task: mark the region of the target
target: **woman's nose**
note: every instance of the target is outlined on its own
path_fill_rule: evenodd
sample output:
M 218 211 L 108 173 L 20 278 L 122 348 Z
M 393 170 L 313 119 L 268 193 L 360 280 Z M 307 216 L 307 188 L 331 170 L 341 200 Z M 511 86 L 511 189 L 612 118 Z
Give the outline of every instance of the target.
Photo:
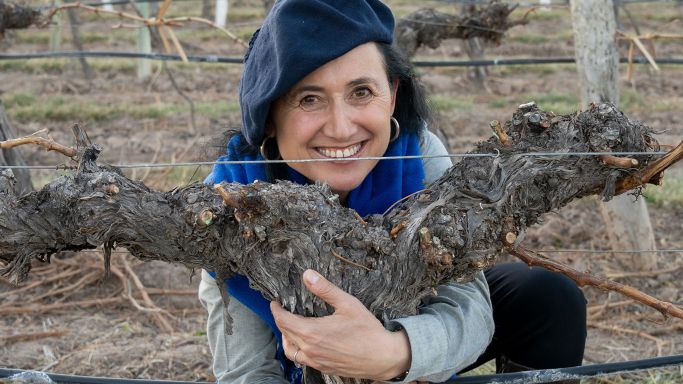
M 346 140 L 352 137 L 358 128 L 354 122 L 353 115 L 354 111 L 351 107 L 342 102 L 338 103 L 333 103 L 329 111 L 329 115 L 326 123 L 323 129 L 323 133 L 327 136 L 334 139 L 342 141 Z

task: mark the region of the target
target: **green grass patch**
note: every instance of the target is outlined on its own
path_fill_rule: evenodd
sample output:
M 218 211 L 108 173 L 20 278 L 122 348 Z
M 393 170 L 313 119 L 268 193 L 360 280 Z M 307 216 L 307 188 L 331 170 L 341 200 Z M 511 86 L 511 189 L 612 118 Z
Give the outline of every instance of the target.
M 632 112 L 646 109 L 650 111 L 664 112 L 671 111 L 683 111 L 683 98 L 676 96 L 672 96 L 666 97 L 662 96 L 650 97 L 645 97 L 638 91 L 631 89 L 622 89 L 620 93 L 620 107 L 627 112 Z
M 261 7 L 232 7 L 228 13 L 228 17 L 229 23 L 233 23 L 253 21 L 262 21 L 265 17 L 265 8 Z M 230 26 L 228 23 L 228 29 Z
M 152 187 L 159 190 L 167 190 L 179 186 L 185 186 L 197 182 L 202 182 L 211 171 L 212 167 L 207 165 L 205 165 L 199 166 L 175 167 L 171 169 L 169 173 L 167 174 Z M 150 176 L 150 181 L 157 178 L 154 176 Z
M 554 92 L 548 93 L 538 93 L 526 95 L 527 96 L 516 101 L 515 104 L 520 104 L 533 101 L 541 108 L 546 111 L 551 111 L 560 114 L 566 114 L 574 112 L 580 109 L 580 101 L 578 96 L 569 92 L 560 93 Z
M 536 21 L 551 21 L 568 20 L 570 23 L 571 14 L 567 8 L 556 8 L 544 9 L 540 7 L 527 16 L 527 18 L 532 25 Z M 511 14 L 511 18 L 514 19 L 523 17 L 528 10 L 528 8 L 518 8 Z
M 636 91 L 632 89 L 621 89 L 619 96 L 619 101 L 620 107 L 624 110 L 635 110 L 640 109 L 646 106 L 646 102 L 641 93 Z
M 665 176 L 663 185 L 661 186 L 648 185 L 644 190 L 644 194 L 646 199 L 649 203 L 662 208 L 670 208 L 679 209 L 683 208 L 683 179 L 671 177 L 667 178 Z
M 673 22 L 677 20 L 679 16 L 674 12 L 667 12 L 663 13 L 646 13 L 639 15 L 646 20 L 653 21 L 660 23 L 669 23 Z
M 105 32 L 81 32 L 81 39 L 83 43 L 87 44 L 118 41 L 123 41 L 132 44 L 136 44 L 136 32 L 132 30 L 116 29 L 112 29 Z M 51 32 L 44 30 L 31 30 L 25 31 L 17 31 L 16 40 L 16 44 L 30 44 L 49 45 Z M 63 49 L 72 48 L 72 34 L 66 29 L 61 34 L 61 43 Z
M 439 95 L 435 95 L 429 98 L 429 104 L 432 109 L 437 112 L 454 111 L 472 111 L 475 107 L 475 103 L 473 97 L 465 96 L 455 96 Z
M 81 71 L 80 66 L 76 59 L 64 58 L 50 58 L 46 59 L 15 60 L 0 61 L 0 70 L 9 72 L 13 71 L 31 74 L 42 73 L 62 74 L 68 71 Z M 126 74 L 135 74 L 137 70 L 137 59 L 99 58 L 88 58 L 88 62 L 92 69 L 97 72 L 116 72 Z M 169 61 L 168 64 L 170 69 L 177 70 L 181 70 L 195 71 L 199 68 L 207 70 L 226 69 L 232 68 L 240 72 L 241 67 L 227 63 L 216 63 L 206 64 L 190 62 L 186 63 L 178 61 Z M 154 61 L 154 66 L 159 65 L 160 62 Z
M 490 108 L 503 109 L 508 109 L 510 106 L 510 101 L 506 98 L 502 97 L 498 97 L 489 101 L 487 104 Z
M 523 35 L 518 35 L 509 37 L 509 41 L 525 44 L 541 44 L 556 40 L 556 39 L 552 37 L 547 35 L 533 34 L 525 34 Z
M 537 104 L 547 111 L 552 111 L 559 114 L 568 114 L 580 109 L 580 101 L 577 95 L 566 93 L 556 93 L 543 94 L 538 94 L 536 98 Z
M 11 109 L 17 107 L 23 107 L 31 105 L 36 102 L 36 97 L 33 93 L 21 91 L 13 93 L 4 95 L 3 94 L 2 99 L 4 105 L 7 109 Z
M 0 70 L 5 71 L 13 71 L 31 74 L 44 73 L 62 74 L 68 70 L 76 70 L 80 71 L 80 67 L 75 59 L 63 58 L 48 58 L 44 59 L 16 60 L 0 61 Z M 136 69 L 136 61 L 129 59 L 125 60 L 119 59 L 88 59 L 88 62 L 93 69 L 97 71 L 113 71 L 130 74 L 135 73 Z
M 535 64 L 533 65 L 510 65 L 502 67 L 498 69 L 501 76 L 512 76 L 518 74 L 535 73 L 541 75 L 552 75 L 558 72 L 566 70 L 566 68 L 574 68 L 569 66 L 574 64 Z
M 22 123 L 33 122 L 39 122 L 44 123 L 52 121 L 104 121 L 126 116 L 138 119 L 154 119 L 170 117 L 183 113 L 189 113 L 191 107 L 186 103 L 153 103 L 147 104 L 126 102 L 107 104 L 90 99 L 86 100 L 73 98 L 66 98 L 58 96 L 36 99 L 34 95 L 17 93 L 11 95 L 7 98 L 3 98 L 8 106 L 7 111 L 10 118 Z M 195 102 L 195 107 L 198 114 L 212 118 L 220 118 L 239 110 L 239 104 L 235 101 L 218 100 L 214 101 Z
M 64 177 L 73 178 L 73 172 L 65 170 L 60 170 L 56 171 L 50 170 L 40 170 L 31 173 L 31 182 L 34 190 L 41 190 L 44 186 L 60 177 Z
M 175 30 L 176 35 L 181 42 L 192 40 L 198 40 L 204 42 L 213 40 L 224 39 L 230 39 L 227 35 L 221 31 L 214 28 L 209 28 L 205 29 L 179 29 Z
M 521 95 L 514 97 L 499 97 L 490 100 L 486 103 L 490 108 L 505 109 L 509 109 L 510 105 L 517 105 L 533 101 L 542 109 L 546 111 L 551 111 L 557 114 L 566 114 L 574 112 L 580 109 L 580 101 L 577 95 L 567 92 L 563 93 L 552 92 L 548 93 L 540 93 Z

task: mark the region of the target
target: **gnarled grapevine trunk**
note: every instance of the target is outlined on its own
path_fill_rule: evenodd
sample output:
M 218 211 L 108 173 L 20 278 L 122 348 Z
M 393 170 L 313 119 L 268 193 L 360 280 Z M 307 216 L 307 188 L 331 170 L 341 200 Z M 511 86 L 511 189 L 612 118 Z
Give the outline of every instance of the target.
M 35 9 L 29 7 L 11 3 L 0 0 L 0 39 L 7 29 L 21 29 L 26 28 L 37 22 L 40 15 L 40 12 Z
M 215 271 L 221 280 L 238 273 L 249 278 L 252 286 L 296 313 L 315 316 L 331 314 L 331 309 L 301 286 L 301 273 L 307 268 L 315 269 L 335 284 L 358 298 L 380 320 L 415 314 L 418 303 L 438 285 L 453 279 L 465 282 L 478 271 L 492 264 L 505 247 L 521 239 L 526 228 L 536 222 L 543 213 L 560 207 L 576 198 L 597 193 L 608 199 L 623 189 L 622 180 L 634 177 L 654 156 L 646 153 L 624 158 L 571 155 L 582 152 L 645 152 L 659 150 L 649 128 L 627 118 L 610 104 L 592 105 L 588 111 L 561 117 L 543 111 L 531 103 L 520 107 L 503 127 L 497 126 L 497 136 L 479 144 L 473 153 L 496 154 L 465 158 L 424 190 L 397 204 L 384 215 L 372 215 L 361 220 L 352 210 L 342 207 L 328 187 L 321 185 L 300 186 L 289 182 L 241 184 L 221 184 L 223 197 L 211 187 L 197 184 L 163 193 L 152 191 L 140 183 L 129 180 L 114 169 L 95 164 L 98 148 L 88 143 L 84 134 L 79 133 L 79 171 L 51 182 L 40 191 L 19 197 L 13 191 L 9 174 L 0 175 L 0 258 L 6 265 L 2 272 L 18 282 L 29 273 L 31 258 L 44 260 L 57 251 L 104 247 L 106 253 L 113 247 L 124 247 L 140 260 L 160 260 Z M 545 155 L 528 156 L 528 152 L 549 152 Z
M 422 8 L 398 20 L 396 28 L 396 43 L 407 56 L 412 57 L 420 46 L 425 46 L 436 49 L 444 39 L 470 39 L 477 38 L 498 44 L 507 30 L 515 25 L 526 24 L 526 19 L 514 20 L 509 20 L 509 16 L 516 7 L 494 0 L 489 4 L 481 7 L 473 5 L 466 7 L 467 12 L 456 15 L 444 13 L 430 8 Z

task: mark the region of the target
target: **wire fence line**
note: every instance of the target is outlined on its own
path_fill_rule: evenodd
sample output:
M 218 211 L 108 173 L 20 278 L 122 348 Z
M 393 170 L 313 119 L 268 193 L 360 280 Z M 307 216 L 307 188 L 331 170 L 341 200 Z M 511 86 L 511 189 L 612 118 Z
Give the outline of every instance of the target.
M 156 168 L 179 167 L 208 166 L 216 165 L 263 164 L 317 163 L 324 162 L 340 162 L 378 160 L 428 159 L 437 158 L 472 158 L 491 157 L 496 158 L 502 155 L 500 151 L 493 153 L 452 153 L 437 155 L 385 156 L 387 157 L 376 156 L 349 158 L 322 158 L 279 160 L 249 160 L 201 161 L 166 163 L 161 162 L 153 163 L 137 163 L 109 164 L 116 167 L 124 169 L 137 168 Z M 533 157 L 592 157 L 605 155 L 618 156 L 637 156 L 641 155 L 656 156 L 660 156 L 669 153 L 665 151 L 653 151 L 651 152 L 538 152 L 513 153 L 512 156 Z M 4 165 L 0 164 L 0 169 L 52 169 L 56 170 L 71 169 L 71 166 L 61 165 Z
M 50 58 L 122 58 L 145 59 L 160 61 L 183 61 L 181 55 L 156 53 L 145 53 L 121 51 L 53 51 L 49 52 L 15 53 L 0 53 L 0 60 L 24 60 Z M 575 64 L 575 57 L 549 57 L 545 58 L 498 58 L 479 60 L 416 60 L 411 63 L 417 67 L 461 67 L 484 66 L 530 65 L 549 64 Z M 243 58 L 217 55 L 188 55 L 187 58 L 189 62 L 206 63 L 239 64 L 243 64 Z M 631 58 L 623 57 L 619 59 L 620 63 L 649 64 L 648 58 L 641 56 Z M 683 58 L 668 57 L 656 59 L 657 64 L 683 65 Z

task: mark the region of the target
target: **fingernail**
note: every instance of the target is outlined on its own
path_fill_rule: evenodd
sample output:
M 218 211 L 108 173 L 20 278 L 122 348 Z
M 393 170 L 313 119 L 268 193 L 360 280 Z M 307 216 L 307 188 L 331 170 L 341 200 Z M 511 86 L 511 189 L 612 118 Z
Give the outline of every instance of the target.
M 320 275 L 316 272 L 310 269 L 309 269 L 304 272 L 304 278 L 309 284 L 313 285 L 319 281 L 320 277 Z

